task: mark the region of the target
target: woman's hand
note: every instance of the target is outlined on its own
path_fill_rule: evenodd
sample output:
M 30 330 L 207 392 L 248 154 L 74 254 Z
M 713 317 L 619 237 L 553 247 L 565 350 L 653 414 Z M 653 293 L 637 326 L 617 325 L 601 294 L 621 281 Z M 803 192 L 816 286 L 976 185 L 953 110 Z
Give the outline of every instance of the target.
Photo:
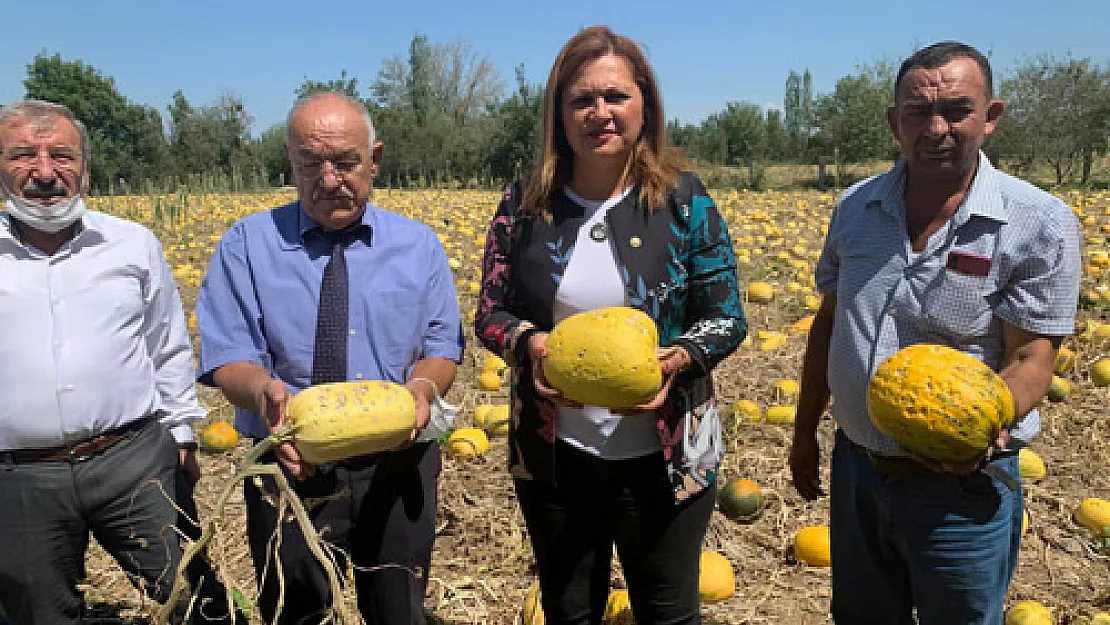
M 547 355 L 546 345 L 549 334 L 545 332 L 537 332 L 528 337 L 528 352 L 530 357 L 533 385 L 540 396 L 559 404 L 574 407 L 581 407 L 581 404 L 565 398 L 561 392 L 550 385 L 543 371 L 543 360 Z
M 667 399 L 670 389 L 677 374 L 689 368 L 692 363 L 692 358 L 686 349 L 680 346 L 671 346 L 660 350 L 657 354 L 664 379 L 660 391 L 650 400 L 642 404 L 627 409 L 613 410 L 614 413 L 623 415 L 656 410 L 663 406 Z

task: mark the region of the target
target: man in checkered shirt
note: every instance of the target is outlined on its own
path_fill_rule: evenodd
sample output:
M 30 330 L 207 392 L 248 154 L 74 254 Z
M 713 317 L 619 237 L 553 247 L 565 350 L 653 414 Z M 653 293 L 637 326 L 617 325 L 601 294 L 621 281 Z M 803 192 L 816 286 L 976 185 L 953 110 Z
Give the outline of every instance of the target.
M 1002 624 L 1004 598 L 1017 562 L 1023 510 L 1015 449 L 1031 440 L 1040 428 L 1036 407 L 1048 389 L 1057 348 L 1073 328 L 1080 278 L 1080 227 L 1072 211 L 1057 198 L 993 168 L 979 147 L 1000 120 L 1005 104 L 993 96 L 989 61 L 970 45 L 944 41 L 918 51 L 901 65 L 887 119 L 903 155 L 891 171 L 849 188 L 835 208 L 815 279 L 824 300 L 811 329 L 804 365 L 790 464 L 796 489 L 810 501 L 820 496 L 818 422 L 828 403 L 838 427 L 831 460 L 832 615 L 839 625 L 919 623 L 923 625 Z M 974 466 L 955 467 L 921 463 L 871 425 L 866 408 L 866 386 L 880 363 L 900 349 L 916 343 L 937 343 L 974 355 L 1002 374 L 1013 395 L 1018 424 L 1000 436 L 990 454 Z

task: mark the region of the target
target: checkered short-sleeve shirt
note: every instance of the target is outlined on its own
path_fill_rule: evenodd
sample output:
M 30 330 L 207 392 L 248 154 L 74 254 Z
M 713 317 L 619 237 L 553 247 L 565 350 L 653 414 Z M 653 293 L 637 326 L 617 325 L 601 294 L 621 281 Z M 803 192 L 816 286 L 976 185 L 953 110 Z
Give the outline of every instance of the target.
M 873 427 L 866 413 L 866 387 L 879 364 L 902 347 L 921 342 L 942 344 L 969 353 L 998 371 L 1003 355 L 1002 321 L 1041 335 L 1062 336 L 1073 332 L 1081 269 L 1081 232 L 1075 214 L 1061 200 L 1029 184 L 994 169 L 985 155 L 980 154 L 979 169 L 968 195 L 946 226 L 934 233 L 921 253 L 912 252 L 907 234 L 904 203 L 905 165 L 902 161 L 889 172 L 862 182 L 845 192 L 834 212 L 816 273 L 816 286 L 821 293 L 837 292 L 837 307 L 830 345 L 828 380 L 833 399 L 832 415 L 852 440 L 877 452 L 895 455 L 901 453 L 897 444 Z M 1034 408 L 1011 433 L 1027 443 L 1040 431 L 1039 416 Z

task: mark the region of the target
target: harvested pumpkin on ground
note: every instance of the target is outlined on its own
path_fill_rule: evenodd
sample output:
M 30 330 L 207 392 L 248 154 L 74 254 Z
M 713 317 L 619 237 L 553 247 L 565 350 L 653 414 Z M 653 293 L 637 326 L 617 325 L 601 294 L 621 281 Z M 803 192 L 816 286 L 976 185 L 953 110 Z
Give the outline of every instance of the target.
M 629 307 L 610 307 L 581 313 L 568 317 L 556 325 L 548 337 L 546 345 L 547 355 L 543 361 L 543 370 L 548 382 L 570 400 L 584 404 L 616 408 L 627 408 L 642 404 L 654 398 L 662 386 L 662 372 L 656 350 L 658 346 L 658 333 L 654 321 L 643 312 Z
M 734 401 L 730 406 L 732 418 L 736 420 L 742 421 L 759 422 L 762 416 L 762 411 L 758 403 L 751 400 L 744 399 Z
M 752 523 L 761 516 L 764 505 L 762 490 L 757 483 L 749 479 L 739 478 L 729 478 L 721 488 L 718 494 L 718 506 L 722 513 L 730 519 L 744 523 Z
M 1047 472 L 1045 464 L 1038 454 L 1032 450 L 1027 448 L 1021 448 L 1018 453 L 1019 473 L 1021 478 L 1032 481 L 1036 481 L 1044 478 Z
M 1058 350 L 1054 363 L 1053 370 L 1056 376 L 1064 376 L 1072 370 L 1075 360 L 1075 352 L 1065 346 L 1061 346 Z
M 796 407 L 792 405 L 778 405 L 768 407 L 765 413 L 765 419 L 767 423 L 785 425 L 790 425 L 794 423 L 796 415 Z
M 206 451 L 219 452 L 229 451 L 236 448 L 239 440 L 239 435 L 232 424 L 224 421 L 214 421 L 203 429 L 199 438 L 199 446 Z
M 489 436 L 507 436 L 509 428 L 510 406 L 506 404 L 482 404 L 475 409 L 474 418 L 474 425 L 479 428 L 483 429 Z
M 1011 427 L 1015 420 L 1013 400 L 1008 387 L 999 375 L 974 357 L 944 346 L 931 344 L 916 344 L 902 349 L 880 364 L 868 387 L 867 404 L 871 422 L 882 432 L 916 455 L 943 462 L 962 463 L 973 461 L 981 456 L 996 439 L 1001 430 Z
M 1088 498 L 1080 503 L 1073 515 L 1075 522 L 1099 536 L 1103 536 L 1110 532 L 1110 502 L 1097 498 Z
M 699 593 L 702 603 L 713 603 L 727 599 L 734 594 L 736 585 L 734 572 L 731 563 L 721 554 L 714 551 L 702 551 L 700 560 Z
M 1090 373 L 1090 378 L 1093 384 L 1098 387 L 1105 387 L 1110 386 L 1110 358 L 1105 358 L 1096 362 L 1093 366 Z M 1109 325 L 1105 327 L 1110 327 Z
M 759 281 L 749 283 L 747 290 L 747 298 L 748 302 L 766 303 L 770 302 L 774 299 L 775 291 L 774 287 L 770 283 Z
M 484 370 L 478 377 L 478 382 L 480 389 L 488 391 L 496 391 L 502 386 L 502 375 L 498 370 Z
M 1006 613 L 1004 625 L 1053 625 L 1054 621 L 1048 609 L 1039 602 L 1031 600 L 1024 600 L 1017 602 L 1010 606 Z
M 445 447 L 449 455 L 461 459 L 472 459 L 483 455 L 489 451 L 490 445 L 488 437 L 482 429 L 471 427 L 458 429 L 448 437 Z
M 1068 380 L 1057 375 L 1053 375 L 1048 390 L 1047 388 L 1046 396 L 1049 401 L 1056 402 L 1061 402 L 1066 400 L 1071 394 L 1071 385 Z
M 794 536 L 793 551 L 795 559 L 810 566 L 821 567 L 828 567 L 831 563 L 830 532 L 828 526 L 810 526 L 800 529 Z

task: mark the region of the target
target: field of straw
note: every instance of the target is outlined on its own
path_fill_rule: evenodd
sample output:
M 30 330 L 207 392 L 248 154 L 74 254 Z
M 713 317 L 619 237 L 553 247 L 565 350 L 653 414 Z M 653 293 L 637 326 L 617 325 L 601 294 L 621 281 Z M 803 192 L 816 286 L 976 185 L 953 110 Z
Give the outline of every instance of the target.
M 1110 355 L 1110 344 L 1096 331 L 1110 309 L 1105 252 L 1110 231 L 1110 194 L 1068 192 L 1061 196 L 1081 216 L 1086 236 L 1084 294 L 1079 333 L 1065 343 L 1076 353 L 1076 365 L 1067 375 L 1073 391 L 1066 401 L 1042 405 L 1043 432 L 1032 448 L 1047 462 L 1048 476 L 1037 482 L 1025 481 L 1025 499 L 1031 518 L 1010 600 L 1035 599 L 1052 609 L 1056 624 L 1073 623 L 1110 607 L 1110 551 L 1072 521 L 1072 512 L 1083 498 L 1110 496 L 1109 388 L 1096 388 L 1087 376 L 1093 362 Z M 792 401 L 772 391 L 778 379 L 798 378 L 806 335 L 791 326 L 812 311 L 812 271 L 836 196 L 814 191 L 757 193 L 720 190 L 711 192 L 729 222 L 738 257 L 741 287 L 758 280 L 770 283 L 776 291 L 772 302 L 747 304 L 751 339 L 714 372 L 718 393 L 726 405 L 741 399 L 752 399 L 762 408 Z M 738 590 L 730 599 L 703 607 L 704 621 L 710 625 L 771 623 L 828 624 L 829 570 L 796 563 L 790 554 L 794 532 L 807 525 L 827 523 L 828 500 L 806 503 L 793 490 L 786 461 L 791 427 L 736 417 L 727 420 L 727 454 L 722 474 L 753 479 L 763 488 L 767 508 L 756 522 L 743 526 L 715 511 L 704 547 L 724 554 L 735 569 Z M 529 543 L 506 470 L 505 440 L 496 438 L 488 455 L 465 461 L 446 456 L 439 486 L 439 519 L 427 606 L 431 624 L 520 624 L 523 600 L 535 577 Z M 484 392 L 476 382 L 485 355 L 471 329 L 485 229 L 499 196 L 491 191 L 381 191 L 374 198 L 382 206 L 426 222 L 439 233 L 451 260 L 467 330 L 467 353 L 448 400 L 463 407 L 457 426 L 469 425 L 478 404 L 507 402 L 508 388 Z M 252 196 L 183 196 L 100 198 L 95 207 L 149 224 L 161 237 L 178 280 L 194 334 L 193 301 L 214 244 L 236 218 L 293 199 L 287 192 Z M 102 551 L 95 547 L 89 551 L 86 592 L 95 614 L 94 623 L 145 623 L 153 611 Z M 209 551 L 224 580 L 248 608 L 256 592 L 245 538 L 241 496 L 235 495 Z M 198 496 L 202 517 L 209 518 L 216 495 L 233 475 L 244 444 L 232 453 L 204 454 Z M 231 408 L 216 391 L 200 390 L 211 420 L 231 420 Z M 834 425 L 826 420 L 822 426 L 823 453 L 829 450 Z M 616 571 L 613 587 L 623 583 Z

